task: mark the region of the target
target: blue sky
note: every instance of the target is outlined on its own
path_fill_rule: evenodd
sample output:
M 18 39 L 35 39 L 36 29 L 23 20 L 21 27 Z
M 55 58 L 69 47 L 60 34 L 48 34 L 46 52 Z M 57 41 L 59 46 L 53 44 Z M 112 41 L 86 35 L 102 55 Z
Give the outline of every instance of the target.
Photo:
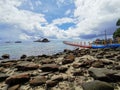
M 86 39 L 93 39 L 99 36 L 104 33 L 104 30 L 107 30 L 107 32 L 111 37 L 111 34 L 115 31 L 116 27 L 115 23 L 120 17 L 120 0 L 70 0 L 0 0 L 0 39 L 1 41 L 8 40 L 31 40 L 38 39 L 41 37 L 45 37 L 55 39 L 69 39 L 73 38 Z

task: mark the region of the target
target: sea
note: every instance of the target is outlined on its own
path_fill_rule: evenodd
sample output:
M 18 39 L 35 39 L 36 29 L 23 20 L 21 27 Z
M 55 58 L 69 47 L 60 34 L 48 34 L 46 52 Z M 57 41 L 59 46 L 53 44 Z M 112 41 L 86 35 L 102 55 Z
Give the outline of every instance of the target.
M 0 57 L 4 54 L 8 54 L 10 55 L 10 59 L 19 59 L 21 56 L 22 55 L 24 54 L 28 56 L 34 56 L 46 54 L 47 55 L 51 55 L 61 52 L 65 49 L 69 49 L 72 50 L 76 48 L 76 47 L 71 46 L 63 44 L 63 41 L 61 40 L 50 40 L 50 42 L 44 43 L 40 42 L 26 41 L 22 41 L 22 43 L 18 43 L 10 42 L 11 43 L 0 42 Z

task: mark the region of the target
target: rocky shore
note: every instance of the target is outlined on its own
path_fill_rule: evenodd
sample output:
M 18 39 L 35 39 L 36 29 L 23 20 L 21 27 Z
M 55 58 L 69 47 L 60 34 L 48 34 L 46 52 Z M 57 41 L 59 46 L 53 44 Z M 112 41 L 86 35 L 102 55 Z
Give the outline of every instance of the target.
M 22 55 L 20 59 L 21 60 L 10 60 L 6 61 L 2 60 L 0 63 L 0 90 L 120 90 L 120 48 L 115 49 L 76 49 L 71 51 L 66 49 L 62 52 L 50 56 L 46 55 L 32 56 L 27 57 L 26 55 Z

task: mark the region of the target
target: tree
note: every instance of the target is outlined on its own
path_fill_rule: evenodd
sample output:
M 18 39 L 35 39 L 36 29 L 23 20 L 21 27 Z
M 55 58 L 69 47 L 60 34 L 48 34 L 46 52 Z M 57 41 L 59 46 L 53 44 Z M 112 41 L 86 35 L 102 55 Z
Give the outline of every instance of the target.
M 120 20 L 119 18 L 116 24 L 118 26 L 120 26 Z
M 120 28 L 116 28 L 118 29 L 113 33 L 113 37 L 114 39 L 118 37 L 120 37 Z

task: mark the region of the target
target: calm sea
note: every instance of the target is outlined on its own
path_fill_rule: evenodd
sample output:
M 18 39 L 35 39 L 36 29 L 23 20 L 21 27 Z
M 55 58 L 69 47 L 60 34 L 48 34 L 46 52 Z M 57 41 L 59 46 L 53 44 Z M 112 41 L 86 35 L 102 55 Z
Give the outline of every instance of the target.
M 10 58 L 13 59 L 19 59 L 21 55 L 26 54 L 28 56 L 34 55 L 35 56 L 44 54 L 49 55 L 55 54 L 56 53 L 61 52 L 65 49 L 70 49 L 72 50 L 76 48 L 74 47 L 63 44 L 61 40 L 51 40 L 51 42 L 47 43 L 34 42 L 30 41 L 28 42 L 16 43 L 12 42 L 10 43 L 0 42 L 0 56 L 2 56 L 4 54 L 10 54 Z

